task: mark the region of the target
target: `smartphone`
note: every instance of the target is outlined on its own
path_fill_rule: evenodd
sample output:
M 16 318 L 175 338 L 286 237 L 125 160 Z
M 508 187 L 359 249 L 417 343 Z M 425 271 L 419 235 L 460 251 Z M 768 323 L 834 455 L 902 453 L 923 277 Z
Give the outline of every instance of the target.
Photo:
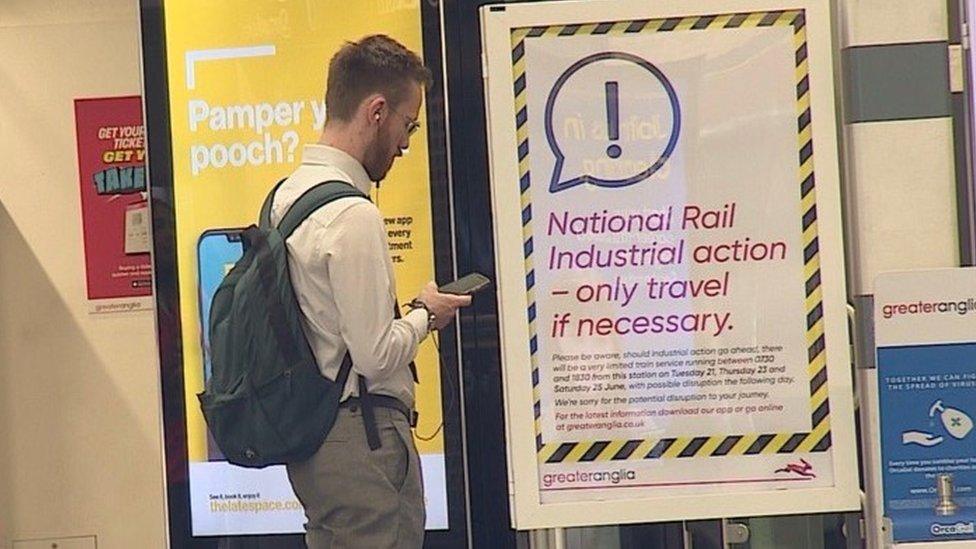
M 212 229 L 202 233 L 197 245 L 199 301 L 199 311 L 202 336 L 201 341 L 205 381 L 209 379 L 211 372 L 209 345 L 209 320 L 211 304 L 217 289 L 225 276 L 243 255 L 243 244 L 241 236 L 244 229 L 235 228 L 231 229 Z
M 201 332 L 201 351 L 205 384 L 211 375 L 211 361 L 209 347 L 209 316 L 214 295 L 226 275 L 243 255 L 243 244 L 241 236 L 244 229 L 238 228 L 208 230 L 200 236 L 197 246 L 198 272 L 198 304 Z M 208 461 L 223 461 L 223 456 L 208 429 Z
M 459 279 L 440 287 L 439 292 L 444 293 L 458 295 L 472 295 L 487 288 L 490 284 L 490 279 L 479 273 L 475 272 L 467 275 Z

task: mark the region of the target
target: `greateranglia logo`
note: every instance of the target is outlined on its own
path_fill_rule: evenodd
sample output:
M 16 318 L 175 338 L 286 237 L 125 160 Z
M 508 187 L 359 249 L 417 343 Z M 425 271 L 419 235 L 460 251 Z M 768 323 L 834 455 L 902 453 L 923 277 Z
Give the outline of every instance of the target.
M 785 467 L 774 470 L 777 474 L 782 473 L 798 475 L 805 478 L 817 478 L 812 464 L 801 458 L 798 462 L 788 463 Z
M 608 483 L 613 485 L 617 485 L 622 481 L 636 479 L 636 471 L 628 469 L 585 471 L 572 471 L 564 473 L 552 473 L 544 474 L 542 478 L 543 486 L 548 488 L 554 485 L 601 483 Z
M 939 536 L 946 536 L 971 534 L 976 534 L 976 524 L 972 521 L 967 522 L 960 522 L 953 524 L 945 524 L 933 523 L 930 528 L 931 535 Z
M 911 303 L 899 303 L 883 304 L 881 309 L 883 319 L 891 319 L 897 316 L 909 316 L 925 314 L 937 314 L 954 313 L 961 315 L 976 313 L 976 298 L 969 297 L 951 301 L 931 302 L 920 301 Z

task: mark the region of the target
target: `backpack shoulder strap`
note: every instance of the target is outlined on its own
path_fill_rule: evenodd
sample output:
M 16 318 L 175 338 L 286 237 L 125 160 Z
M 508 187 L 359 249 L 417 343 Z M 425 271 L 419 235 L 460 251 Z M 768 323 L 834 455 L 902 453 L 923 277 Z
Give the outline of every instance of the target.
M 356 189 L 352 184 L 339 180 L 323 182 L 305 191 L 292 205 L 278 224 L 278 229 L 285 240 L 314 212 L 325 205 L 341 198 L 352 197 L 358 197 L 369 201 L 369 196 Z
M 274 186 L 265 199 L 262 205 L 259 216 L 259 226 L 262 228 L 267 229 L 271 227 L 270 216 L 274 198 L 278 190 L 288 178 L 283 178 Z

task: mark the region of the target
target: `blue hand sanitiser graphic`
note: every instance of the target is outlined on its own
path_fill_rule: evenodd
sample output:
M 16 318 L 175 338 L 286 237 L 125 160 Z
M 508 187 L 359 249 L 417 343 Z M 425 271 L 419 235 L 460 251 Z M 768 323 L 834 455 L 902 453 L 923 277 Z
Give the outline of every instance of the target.
M 944 406 L 942 399 L 938 399 L 929 407 L 928 418 L 938 418 L 941 422 L 941 427 L 948 435 L 957 440 L 962 440 L 968 435 L 974 426 L 973 421 L 967 413 L 957 408 Z M 925 447 L 937 446 L 946 440 L 944 436 L 916 429 L 902 432 L 902 445 L 908 445 L 912 444 Z
M 659 171 L 674 153 L 680 133 L 681 115 L 678 94 L 668 77 L 656 66 L 642 57 L 626 52 L 602 52 L 579 59 L 558 77 L 549 93 L 545 110 L 545 129 L 547 141 L 555 159 L 549 187 L 550 192 L 555 193 L 586 183 L 605 188 L 625 187 L 645 180 Z
M 943 406 L 943 400 L 938 400 L 930 407 L 929 416 L 935 418 L 937 413 L 945 429 L 954 439 L 961 440 L 967 436 L 973 427 L 973 422 L 969 415 L 962 411 L 956 408 Z

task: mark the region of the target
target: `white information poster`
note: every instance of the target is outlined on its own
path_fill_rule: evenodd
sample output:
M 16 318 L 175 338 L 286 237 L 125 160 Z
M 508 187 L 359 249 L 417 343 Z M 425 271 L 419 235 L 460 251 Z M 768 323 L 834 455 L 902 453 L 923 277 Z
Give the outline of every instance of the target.
M 826 2 L 804 2 L 805 7 L 776 8 L 772 4 L 708 2 L 707 12 L 686 3 L 615 2 L 489 7 L 484 12 L 497 251 L 516 527 L 601 523 L 600 513 L 565 513 L 567 503 L 618 502 L 636 521 L 856 508 L 857 489 L 838 196 L 837 165 Z M 828 497 L 798 498 L 797 490 Z

